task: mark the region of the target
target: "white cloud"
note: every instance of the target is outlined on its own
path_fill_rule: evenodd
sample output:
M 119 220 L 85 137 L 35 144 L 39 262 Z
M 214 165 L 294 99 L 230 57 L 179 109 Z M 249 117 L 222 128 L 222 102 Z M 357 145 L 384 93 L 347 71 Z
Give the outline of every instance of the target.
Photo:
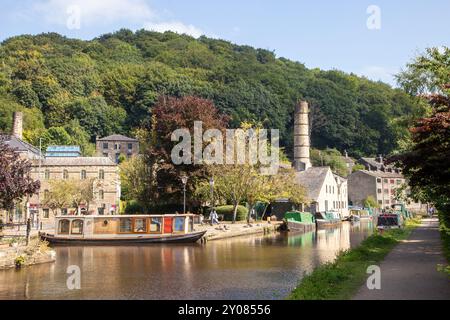
M 157 23 L 151 22 L 147 22 L 143 25 L 145 29 L 159 32 L 172 31 L 181 34 L 186 34 L 191 36 L 197 38 L 204 34 L 204 32 L 196 27 L 192 25 L 187 25 L 181 22 L 177 21 L 170 22 L 163 22 Z
M 76 5 L 80 10 L 81 16 L 81 22 L 83 26 L 91 26 L 101 24 L 106 24 L 115 22 L 126 21 L 141 23 L 155 17 L 153 10 L 142 0 L 47 0 L 36 3 L 33 8 L 35 12 L 43 16 L 48 23 L 55 24 L 66 25 L 68 17 L 68 9 Z

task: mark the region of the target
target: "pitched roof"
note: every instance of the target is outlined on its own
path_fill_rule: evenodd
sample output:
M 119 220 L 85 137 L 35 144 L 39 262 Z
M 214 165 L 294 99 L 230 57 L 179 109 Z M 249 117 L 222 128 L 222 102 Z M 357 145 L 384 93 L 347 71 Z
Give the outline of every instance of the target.
M 138 140 L 133 138 L 127 137 L 123 135 L 118 134 L 114 134 L 103 138 L 98 139 L 97 141 L 116 141 L 133 142 L 138 142 Z
M 356 172 L 362 172 L 366 174 L 374 177 L 385 178 L 399 178 L 404 179 L 404 177 L 402 174 L 394 172 L 376 171 L 360 170 Z
M 16 137 L 12 135 L 3 135 L 2 138 L 3 138 L 6 145 L 18 152 L 29 152 L 38 157 L 40 156 L 40 152 L 39 149 L 28 143 L 24 141 L 23 141 Z
M 325 181 L 327 175 L 330 170 L 330 167 L 312 167 L 304 171 L 296 173 L 296 179 L 298 183 L 306 188 L 308 192 L 308 196 L 311 200 L 315 200 L 319 198 L 320 192 Z
M 106 157 L 52 157 L 50 158 L 45 158 L 42 163 L 43 166 L 117 166 L 110 158 Z
M 362 157 L 361 160 L 364 163 L 366 163 L 370 165 L 371 166 L 378 168 L 378 169 L 382 167 L 388 168 L 392 168 L 395 166 L 391 165 L 387 165 L 383 162 L 384 163 L 380 163 L 376 158 L 370 158 Z

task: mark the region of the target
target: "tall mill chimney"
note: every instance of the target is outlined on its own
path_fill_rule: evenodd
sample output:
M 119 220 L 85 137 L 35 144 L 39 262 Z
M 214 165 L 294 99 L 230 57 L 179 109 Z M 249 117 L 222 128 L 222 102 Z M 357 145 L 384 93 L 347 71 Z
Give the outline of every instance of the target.
M 309 107 L 307 101 L 302 101 L 295 106 L 294 125 L 294 164 L 295 170 L 300 171 L 305 171 L 312 166 L 310 160 L 310 147 L 309 124 Z
M 23 139 L 23 113 L 21 112 L 14 112 L 13 115 L 13 120 L 12 135 L 21 140 Z

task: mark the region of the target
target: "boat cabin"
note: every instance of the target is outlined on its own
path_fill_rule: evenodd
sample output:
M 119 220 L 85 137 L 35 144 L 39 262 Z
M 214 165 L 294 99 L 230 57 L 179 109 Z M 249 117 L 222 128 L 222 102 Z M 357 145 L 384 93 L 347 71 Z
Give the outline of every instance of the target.
M 61 237 L 80 238 L 97 238 L 114 236 L 116 238 L 125 237 L 144 236 L 182 235 L 192 233 L 194 229 L 194 215 L 140 215 L 88 216 L 57 216 L 55 219 L 55 236 Z

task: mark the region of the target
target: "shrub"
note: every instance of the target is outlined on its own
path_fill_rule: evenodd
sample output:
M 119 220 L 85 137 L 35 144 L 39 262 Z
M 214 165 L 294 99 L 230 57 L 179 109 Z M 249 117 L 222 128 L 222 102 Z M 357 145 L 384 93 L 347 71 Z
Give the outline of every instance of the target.
M 16 257 L 14 261 L 16 268 L 21 268 L 25 263 L 25 258 L 23 256 L 20 256 Z
M 132 200 L 127 203 L 124 212 L 125 210 L 125 214 L 129 215 L 134 214 L 141 214 L 145 212 L 144 208 L 138 201 Z
M 232 221 L 233 219 L 233 206 L 231 205 L 228 205 L 224 206 L 216 207 L 215 209 L 218 215 L 223 215 L 224 217 L 224 221 Z M 247 208 L 243 206 L 238 206 L 237 216 L 236 217 L 236 221 L 241 221 L 246 220 L 248 212 Z

